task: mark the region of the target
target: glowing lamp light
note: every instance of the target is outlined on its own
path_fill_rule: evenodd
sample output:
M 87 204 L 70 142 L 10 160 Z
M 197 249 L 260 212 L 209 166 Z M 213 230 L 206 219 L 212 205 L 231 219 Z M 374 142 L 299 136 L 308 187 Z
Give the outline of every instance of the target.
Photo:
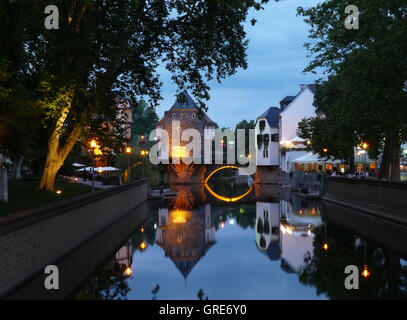
M 143 240 L 140 245 L 140 247 L 143 251 L 145 249 L 147 245 L 146 244 Z
M 362 272 L 362 276 L 366 278 L 370 276 L 370 273 L 367 268 L 367 265 L 364 265 L 364 270 Z
M 146 151 L 145 150 L 141 150 L 141 152 L 140 152 L 143 157 L 146 153 Z
M 225 223 L 223 222 L 222 223 L 221 221 L 220 226 L 222 229 L 225 227 Z
M 56 192 L 57 194 L 61 194 L 63 192 L 61 190 L 57 190 Z
M 132 150 L 131 147 L 127 147 L 126 149 L 126 153 L 129 153 L 127 154 L 131 153 Z
M 155 222 L 154 227 L 155 230 L 157 228 L 157 224 Z
M 366 150 L 368 148 L 368 144 L 365 142 L 362 143 L 362 148 Z
M 230 219 L 229 222 L 232 226 L 233 225 L 235 224 L 235 220 L 234 219 Z
M 143 234 L 144 232 L 144 228 L 142 226 L 141 231 Z
M 328 249 L 328 244 L 326 243 L 324 243 L 323 248 L 326 252 Z
M 124 272 L 127 276 L 130 276 L 133 272 L 131 268 L 129 267 L 127 267 Z
M 78 178 L 76 176 L 74 180 L 76 182 L 78 182 Z
M 328 148 L 324 148 L 321 150 L 325 153 L 328 152 Z
M 91 148 L 96 148 L 97 145 L 95 140 L 91 140 L 90 144 Z

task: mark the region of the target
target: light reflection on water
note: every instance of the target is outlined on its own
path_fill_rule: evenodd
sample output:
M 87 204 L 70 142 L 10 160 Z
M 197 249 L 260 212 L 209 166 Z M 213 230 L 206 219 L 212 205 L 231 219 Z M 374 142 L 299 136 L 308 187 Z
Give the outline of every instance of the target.
M 191 187 L 176 187 L 177 197 L 158 204 L 152 203 L 148 220 L 133 235 L 98 274 L 82 289 L 76 298 L 115 299 L 267 299 L 301 299 L 405 297 L 407 268 L 398 256 L 378 248 L 341 227 L 321 220 L 322 207 L 318 201 L 306 201 L 294 194 L 282 193 L 275 187 L 256 187 L 248 203 L 223 204 L 204 192 L 202 185 Z M 344 289 L 344 268 L 348 263 L 360 266 L 367 264 L 372 270 L 372 278 L 361 280 L 361 289 L 356 292 L 350 292 Z M 327 250 L 322 249 L 325 243 L 329 245 Z

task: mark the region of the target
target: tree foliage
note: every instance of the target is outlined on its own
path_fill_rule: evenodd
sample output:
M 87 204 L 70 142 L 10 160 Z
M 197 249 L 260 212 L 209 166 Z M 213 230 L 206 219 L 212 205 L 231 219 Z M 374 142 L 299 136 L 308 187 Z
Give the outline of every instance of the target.
M 52 191 L 55 176 L 78 139 L 94 135 L 111 133 L 119 139 L 124 118 L 114 106 L 112 100 L 117 93 L 134 100 L 143 96 L 147 97 L 152 106 L 160 99 L 161 84 L 157 68 L 162 65 L 171 72 L 173 81 L 180 87 L 191 90 L 202 108 L 205 108 L 204 100 L 209 98 L 209 88 L 206 82 L 216 77 L 218 81 L 235 73 L 238 69 L 247 67 L 246 57 L 247 41 L 243 25 L 249 10 L 260 10 L 267 0 L 234 0 L 230 1 L 170 0 L 114 0 L 110 1 L 94 0 L 57 0 L 52 3 L 59 8 L 59 29 L 47 30 L 44 26 L 44 9 L 49 3 L 44 0 L 22 0 L 18 1 L 3 1 L 0 7 L 0 15 L 14 14 L 5 21 L 7 32 L 2 33 L 2 41 L 11 52 L 1 51 L 1 70 L 7 69 L 6 75 L 0 79 L 0 92 L 2 97 L 20 86 L 30 89 L 28 95 L 22 95 L 24 105 L 27 101 L 33 101 L 30 110 L 40 111 L 40 121 L 35 122 L 48 130 L 47 158 L 45 162 L 40 188 Z M 120 141 L 116 139 L 112 142 L 114 148 L 119 147 Z M 2 107 L 9 102 L 1 98 Z
M 407 2 L 399 0 L 392 1 L 376 0 L 359 0 L 352 3 L 358 7 L 360 20 L 359 29 L 346 29 L 344 23 L 347 16 L 344 9 L 349 3 L 343 0 L 329 0 L 309 9 L 299 8 L 298 12 L 310 26 L 310 37 L 313 41 L 305 45 L 314 58 L 305 71 L 316 72 L 320 67 L 330 77 L 319 86 L 319 91 L 315 98 L 315 106 L 322 116 L 319 120 L 304 122 L 302 128 L 308 127 L 307 132 L 300 132 L 305 136 L 312 136 L 311 140 L 317 140 L 316 136 L 321 130 L 327 132 L 324 136 L 326 147 L 331 150 L 334 157 L 346 154 L 350 143 L 366 141 L 370 144 L 370 154 L 374 156 L 382 153 L 380 177 L 399 181 L 399 156 L 401 143 L 407 140 L 407 110 L 405 106 L 407 102 L 406 80 L 407 76 Z M 342 148 L 337 148 L 338 140 L 345 140 Z M 320 152 L 317 142 L 314 151 Z M 329 133 L 337 131 L 337 135 Z

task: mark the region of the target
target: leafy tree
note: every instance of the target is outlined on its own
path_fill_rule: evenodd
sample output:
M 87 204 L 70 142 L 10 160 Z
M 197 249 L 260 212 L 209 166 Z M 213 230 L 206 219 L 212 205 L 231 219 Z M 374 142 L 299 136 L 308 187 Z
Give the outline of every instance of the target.
M 254 120 L 246 121 L 248 120 L 243 120 L 237 124 L 236 127 L 236 134 L 238 129 L 244 129 L 245 131 L 245 151 L 246 155 L 249 154 L 249 130 L 251 129 L 255 129 L 255 122 Z
M 44 9 L 49 3 L 45 1 L 21 0 L 12 4 L 20 11 L 24 11 L 24 19 L 20 19 L 20 30 L 10 29 L 5 41 L 15 48 L 19 48 L 26 61 L 24 65 L 17 65 L 17 73 L 27 74 L 35 81 L 36 105 L 43 115 L 41 124 L 50 130 L 47 146 L 47 155 L 39 189 L 53 190 L 56 174 L 78 139 L 85 145 L 88 136 L 96 136 L 101 140 L 112 135 L 115 139 L 100 144 L 107 149 L 120 149 L 121 128 L 126 120 L 111 101 L 117 93 L 132 99 L 146 95 L 153 106 L 160 98 L 160 83 L 157 68 L 161 61 L 172 74 L 172 80 L 181 88 L 189 88 L 198 99 L 200 106 L 204 108 L 203 100 L 209 98 L 209 88 L 205 81 L 215 78 L 219 81 L 235 73 L 237 69 L 247 67 L 246 56 L 247 42 L 243 24 L 250 9 L 260 10 L 268 0 L 199 1 L 163 0 L 140 1 L 136 0 L 113 0 L 108 2 L 100 0 L 57 0 L 52 3 L 59 8 L 59 30 L 44 28 Z M 8 3 L 2 2 L 0 11 L 8 11 Z M 21 39 L 21 34 L 25 34 L 26 39 Z
M 134 108 L 132 114 L 131 137 L 132 135 L 132 145 L 137 145 L 141 135 L 145 135 L 145 140 L 148 141 L 148 136 L 152 130 L 154 130 L 159 119 L 153 107 L 147 104 L 144 100 L 140 100 Z
M 359 29 L 346 29 L 344 23 L 347 16 L 344 9 L 349 3 L 343 0 L 328 0 L 310 9 L 299 8 L 298 12 L 310 26 L 310 37 L 313 41 L 305 45 L 314 58 L 305 71 L 314 72 L 321 67 L 330 77 L 318 88 L 324 92 L 317 93 L 315 104 L 318 110 L 325 103 L 323 114 L 326 119 L 311 123 L 311 131 L 317 129 L 310 140 L 314 140 L 319 129 L 313 125 L 323 125 L 326 130 L 331 124 L 338 130 L 347 130 L 338 132 L 336 140 L 328 131 L 325 136 L 328 150 L 333 150 L 332 157 L 349 150 L 349 144 L 345 142 L 342 149 L 334 145 L 342 133 L 347 138 L 338 140 L 361 141 L 368 141 L 372 155 L 382 154 L 379 177 L 396 181 L 400 179 L 399 165 L 400 145 L 407 140 L 407 111 L 405 107 L 407 100 L 406 80 L 407 76 L 406 54 L 407 50 L 407 2 L 400 0 L 391 1 L 377 0 L 359 0 L 352 3 L 358 7 L 360 12 L 360 22 Z M 333 97 L 338 98 L 338 92 L 341 96 L 337 101 Z

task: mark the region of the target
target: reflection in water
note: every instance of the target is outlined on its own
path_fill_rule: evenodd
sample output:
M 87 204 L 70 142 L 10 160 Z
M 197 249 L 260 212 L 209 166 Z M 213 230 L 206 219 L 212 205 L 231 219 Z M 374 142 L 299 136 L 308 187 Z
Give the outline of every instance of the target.
M 249 175 L 246 178 L 246 184 L 248 184 L 249 189 L 246 191 L 238 195 L 231 197 L 229 197 L 223 196 L 217 193 L 209 186 L 208 182 L 214 174 L 215 174 L 219 171 L 227 169 L 231 169 L 242 170 L 244 173 L 244 169 L 236 166 L 230 165 L 226 165 L 228 166 L 223 166 L 219 168 L 218 168 L 208 175 L 204 182 L 205 187 L 211 195 L 218 199 L 222 201 L 229 202 L 235 202 L 240 200 L 244 198 L 248 195 L 250 194 L 254 187 L 253 181 L 252 180 Z M 238 178 L 242 178 L 242 177 L 238 176 Z M 244 178 L 243 176 L 243 181 L 245 180 Z
M 114 258 L 104 267 L 98 273 L 95 277 L 91 279 L 85 287 L 76 295 L 76 299 L 83 300 L 111 300 L 116 299 L 118 300 L 125 299 L 130 289 L 127 281 L 133 272 L 131 268 L 132 262 L 132 242 L 130 238 L 116 253 Z
M 206 199 L 202 185 L 190 187 L 180 186 L 173 189 L 177 191 L 176 197 L 152 206 L 149 218 L 134 234 L 116 254 L 113 258 L 82 290 L 77 297 L 83 299 L 149 299 L 197 299 L 258 299 L 326 299 L 407 298 L 407 263 L 392 251 L 379 247 L 363 236 L 332 222 L 327 222 L 324 217 L 328 209 L 327 205 L 322 206 L 318 201 L 305 201 L 296 194 L 282 193 L 274 187 L 267 186 L 265 191 L 256 185 L 256 201 L 243 204 L 222 204 Z M 344 270 L 346 265 L 355 265 L 360 268 L 360 290 L 346 290 L 344 286 Z M 129 266 L 134 273 L 130 277 L 124 272 Z M 361 276 L 366 266 L 368 277 Z M 143 251 L 140 247 L 142 242 L 148 245 Z
M 178 208 L 174 209 L 164 208 L 159 208 L 159 222 L 157 230 L 156 243 L 162 247 L 165 252 L 165 256 L 170 258 L 186 280 L 193 267 L 206 253 L 215 242 L 215 229 L 211 223 L 211 208 L 210 203 L 195 209 L 184 209 Z

